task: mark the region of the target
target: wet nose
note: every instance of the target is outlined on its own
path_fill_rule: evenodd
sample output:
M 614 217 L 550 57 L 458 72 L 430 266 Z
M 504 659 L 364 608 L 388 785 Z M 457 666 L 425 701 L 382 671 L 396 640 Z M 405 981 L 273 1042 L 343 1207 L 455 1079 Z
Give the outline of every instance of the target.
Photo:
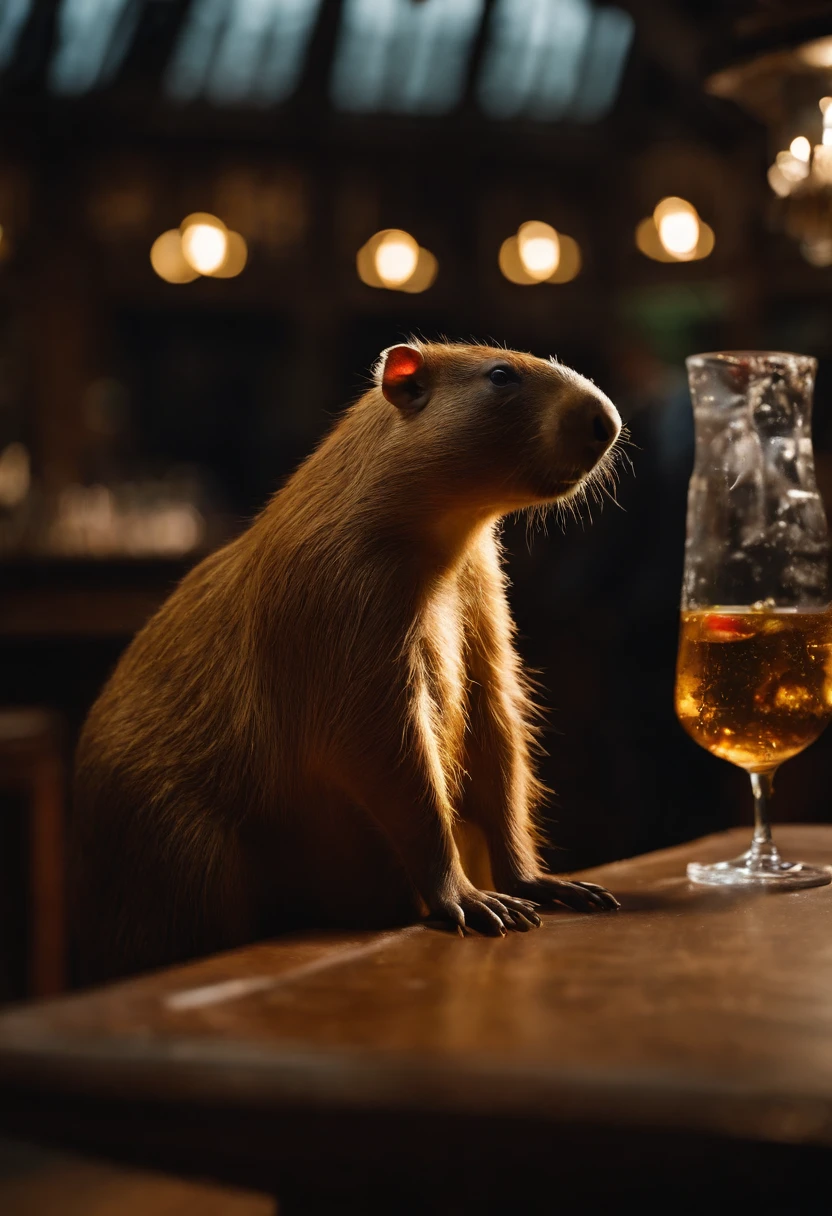
M 621 425 L 620 418 L 615 408 L 602 402 L 598 402 L 594 410 L 591 422 L 591 431 L 592 439 L 590 444 L 598 459 L 618 437 Z
M 600 443 L 606 443 L 610 436 L 610 430 L 609 421 L 604 415 L 596 415 L 593 421 L 593 435 L 595 440 Z

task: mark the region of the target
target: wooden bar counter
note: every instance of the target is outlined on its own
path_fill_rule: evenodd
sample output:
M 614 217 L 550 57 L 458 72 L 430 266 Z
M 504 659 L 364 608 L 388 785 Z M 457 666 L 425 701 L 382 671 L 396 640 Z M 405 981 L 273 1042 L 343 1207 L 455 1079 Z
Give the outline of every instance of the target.
M 8 1011 L 0 1019 L 0 1127 L 9 1134 L 60 1144 L 107 1157 L 267 1189 L 278 1195 L 282 1211 L 433 1212 L 550 1211 L 564 1203 L 650 1197 L 677 1210 L 721 1197 L 783 1207 L 783 1196 L 810 1198 L 832 1165 L 832 887 L 783 894 L 694 887 L 683 876 L 689 859 L 716 860 L 742 851 L 751 833 L 744 829 L 587 872 L 617 893 L 624 907 L 616 916 L 547 913 L 541 930 L 502 939 L 460 938 L 419 926 L 386 933 L 300 937 L 263 944 L 91 992 Z M 791 826 L 776 833 L 783 855 L 816 863 L 832 863 L 832 827 Z

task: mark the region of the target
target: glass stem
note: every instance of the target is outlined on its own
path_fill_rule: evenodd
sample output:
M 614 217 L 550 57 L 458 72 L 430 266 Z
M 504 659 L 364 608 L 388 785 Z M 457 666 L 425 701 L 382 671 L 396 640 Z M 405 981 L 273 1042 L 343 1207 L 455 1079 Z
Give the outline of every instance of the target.
M 779 853 L 772 840 L 770 822 L 769 805 L 773 792 L 775 769 L 760 773 L 750 773 L 754 802 L 754 813 L 755 819 L 753 840 L 749 856 L 750 867 L 768 869 L 779 864 L 780 860 Z

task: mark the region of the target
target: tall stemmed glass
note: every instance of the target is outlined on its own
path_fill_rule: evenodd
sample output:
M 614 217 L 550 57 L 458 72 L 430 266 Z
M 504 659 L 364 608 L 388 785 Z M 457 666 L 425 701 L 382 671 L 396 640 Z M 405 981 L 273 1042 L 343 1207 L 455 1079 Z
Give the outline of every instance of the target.
M 740 857 L 711 864 L 691 863 L 687 875 L 698 883 L 798 888 L 830 883 L 829 870 L 783 860 L 771 838 L 769 807 L 776 769 L 815 740 L 832 717 L 832 623 L 826 519 L 815 481 L 810 425 L 816 360 L 805 356 L 774 352 L 724 352 L 691 356 L 687 362 L 696 426 L 695 465 L 689 488 L 686 544 L 675 706 L 684 729 L 705 749 L 750 773 L 756 822 L 750 849 Z

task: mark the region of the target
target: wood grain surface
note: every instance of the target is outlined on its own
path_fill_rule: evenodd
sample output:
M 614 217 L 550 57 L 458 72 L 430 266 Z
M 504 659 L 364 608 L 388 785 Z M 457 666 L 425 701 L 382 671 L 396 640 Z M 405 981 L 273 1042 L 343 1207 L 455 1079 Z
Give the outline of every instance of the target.
M 388 1163 L 418 1143 L 420 1159 L 448 1156 L 442 1135 L 452 1135 L 463 1156 L 469 1132 L 481 1149 L 493 1135 L 516 1155 L 544 1134 L 564 1147 L 585 1131 L 603 1143 L 622 1134 L 699 1137 L 709 1143 L 832 1146 L 832 886 L 783 894 L 694 887 L 683 877 L 688 860 L 729 857 L 746 847 L 749 831 L 742 829 L 585 873 L 616 892 L 624 907 L 616 916 L 546 913 L 541 931 L 499 939 L 459 938 L 416 926 L 398 932 L 283 939 L 72 997 L 8 1011 L 0 1019 L 0 1121 L 9 1132 L 51 1139 L 124 1158 L 261 1185 L 275 1172 L 314 1168 L 324 1135 L 330 1166 L 377 1160 L 383 1143 Z M 790 858 L 832 864 L 832 827 L 789 826 L 777 831 L 781 851 Z

